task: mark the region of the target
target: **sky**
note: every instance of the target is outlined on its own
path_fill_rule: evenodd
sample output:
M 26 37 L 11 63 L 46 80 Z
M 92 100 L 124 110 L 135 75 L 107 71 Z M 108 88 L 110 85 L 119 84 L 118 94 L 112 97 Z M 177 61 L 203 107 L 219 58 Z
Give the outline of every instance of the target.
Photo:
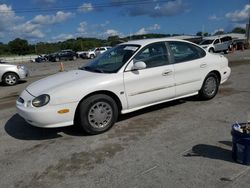
M 194 35 L 199 31 L 207 32 L 212 34 L 218 31 L 230 32 L 235 27 L 245 27 L 248 21 L 250 12 L 250 0 L 101 0 L 88 1 L 76 0 L 0 0 L 0 42 L 6 43 L 17 38 L 27 39 L 29 43 L 63 41 L 68 39 L 80 37 L 92 37 L 106 39 L 107 37 L 116 35 L 123 37 L 138 34 L 156 33 L 165 34 L 181 34 Z

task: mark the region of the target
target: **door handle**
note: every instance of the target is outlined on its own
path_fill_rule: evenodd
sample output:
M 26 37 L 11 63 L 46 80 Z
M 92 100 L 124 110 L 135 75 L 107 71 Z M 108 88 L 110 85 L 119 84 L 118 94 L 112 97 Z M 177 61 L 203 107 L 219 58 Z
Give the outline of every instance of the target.
M 200 68 L 204 68 L 208 66 L 207 65 L 206 63 L 202 63 L 200 66 Z
M 170 70 L 167 70 L 163 72 L 162 75 L 162 76 L 166 76 L 172 73 L 174 71 Z

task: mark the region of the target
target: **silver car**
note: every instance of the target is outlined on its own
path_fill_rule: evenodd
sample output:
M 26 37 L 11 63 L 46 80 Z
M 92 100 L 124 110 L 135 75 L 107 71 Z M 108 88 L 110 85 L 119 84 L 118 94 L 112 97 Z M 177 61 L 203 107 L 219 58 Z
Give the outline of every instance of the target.
M 10 85 L 8 86 L 14 85 L 21 79 L 28 77 L 29 73 L 28 69 L 23 65 L 13 65 L 1 62 L 0 63 L 0 82 L 4 83 L 6 85 Z

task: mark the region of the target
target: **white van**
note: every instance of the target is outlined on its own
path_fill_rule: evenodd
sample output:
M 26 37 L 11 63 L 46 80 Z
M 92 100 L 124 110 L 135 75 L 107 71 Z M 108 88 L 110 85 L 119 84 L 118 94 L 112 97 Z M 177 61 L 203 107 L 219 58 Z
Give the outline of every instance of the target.
M 228 50 L 230 45 L 231 45 L 232 41 L 232 37 L 228 36 L 223 37 L 211 38 L 212 37 L 204 38 L 204 39 L 200 44 L 200 46 L 207 50 L 208 51 L 213 53 L 216 52 L 222 52 L 227 53 Z

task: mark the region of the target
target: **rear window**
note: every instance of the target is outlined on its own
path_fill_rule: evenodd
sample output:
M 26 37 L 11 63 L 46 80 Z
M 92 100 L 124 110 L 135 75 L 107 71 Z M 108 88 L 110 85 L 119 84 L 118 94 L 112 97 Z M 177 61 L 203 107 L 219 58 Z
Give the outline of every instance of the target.
M 232 40 L 232 38 L 228 36 L 226 37 L 221 38 L 221 42 L 227 42 Z
M 202 49 L 195 45 L 189 43 L 176 41 L 173 41 L 169 42 L 169 45 L 174 58 L 174 62 L 177 63 L 179 63 L 193 60 L 201 58 L 205 56 L 206 54 L 206 52 Z

